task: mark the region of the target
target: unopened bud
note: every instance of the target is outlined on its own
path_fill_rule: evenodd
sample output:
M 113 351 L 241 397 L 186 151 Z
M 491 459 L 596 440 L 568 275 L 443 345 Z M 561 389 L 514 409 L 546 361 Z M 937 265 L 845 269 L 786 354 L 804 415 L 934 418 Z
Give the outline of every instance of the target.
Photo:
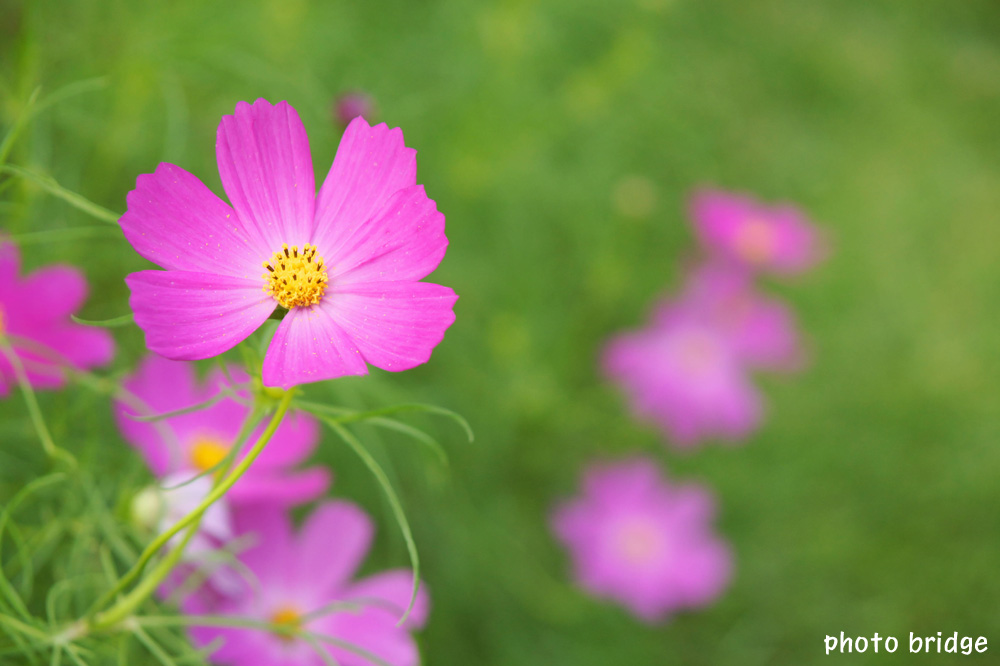
M 161 490 L 155 486 L 148 486 L 137 493 L 132 500 L 130 510 L 132 523 L 139 528 L 149 531 L 156 530 L 166 510 L 165 499 Z

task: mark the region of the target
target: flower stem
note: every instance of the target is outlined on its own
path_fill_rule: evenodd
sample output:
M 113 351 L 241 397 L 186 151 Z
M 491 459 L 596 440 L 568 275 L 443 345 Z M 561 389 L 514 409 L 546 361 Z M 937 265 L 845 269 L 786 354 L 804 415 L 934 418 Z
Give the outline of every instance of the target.
M 76 462 L 72 455 L 55 444 L 47 427 L 24 367 L 15 350 L 5 335 L 0 335 L 0 353 L 5 357 L 12 368 L 24 398 L 31 419 L 46 456 L 52 461 L 62 459 L 69 463 L 71 467 L 75 467 Z
M 175 567 L 188 543 L 198 531 L 204 509 L 193 518 L 180 543 L 171 549 L 167 554 L 132 591 L 107 611 L 99 615 L 91 622 L 90 629 L 94 631 L 98 631 L 112 627 L 126 618 L 148 598 Z
M 289 407 L 294 393 L 293 389 L 284 392 L 267 427 L 247 454 L 228 475 L 219 482 L 196 508 L 159 536 L 145 549 L 134 566 L 119 580 L 117 584 L 96 602 L 88 615 L 93 617 L 89 622 L 91 630 L 102 630 L 113 626 L 124 619 L 148 597 L 172 570 L 181 556 L 184 547 L 197 530 L 202 516 L 206 510 L 234 485 L 262 451 L 279 426 Z M 174 548 L 142 581 L 139 585 L 107 611 L 94 615 L 139 576 L 150 559 L 175 535 L 186 527 L 189 528 L 181 544 Z

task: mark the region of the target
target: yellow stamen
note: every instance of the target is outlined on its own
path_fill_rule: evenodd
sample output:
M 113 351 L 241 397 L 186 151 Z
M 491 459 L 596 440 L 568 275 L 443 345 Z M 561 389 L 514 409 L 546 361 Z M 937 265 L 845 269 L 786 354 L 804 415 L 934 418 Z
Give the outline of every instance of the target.
M 219 441 L 219 440 L 207 437 L 203 437 L 196 440 L 190 451 L 190 462 L 196 468 L 202 471 L 206 471 L 214 467 L 224 460 L 230 449 L 230 446 Z
M 3 335 L 5 331 L 4 323 L 4 314 L 2 309 L 0 309 L 0 335 Z
M 280 306 L 290 310 L 294 307 L 308 306 L 318 304 L 325 291 L 328 280 L 327 273 L 323 258 L 316 255 L 317 247 L 306 243 L 301 250 L 296 246 L 290 247 L 283 243 L 282 249 L 275 252 L 270 260 L 262 263 L 267 272 L 261 275 L 265 280 L 263 290 L 273 296 Z
M 654 559 L 660 555 L 664 546 L 663 536 L 656 526 L 643 521 L 633 521 L 623 526 L 619 531 L 617 537 L 618 550 L 622 557 L 631 564 L 640 565 Z
M 676 350 L 680 363 L 685 370 L 698 376 L 716 366 L 722 353 L 718 341 L 707 334 L 692 331 L 680 336 L 676 341 Z
M 767 221 L 756 219 L 752 219 L 745 223 L 737 232 L 735 243 L 736 249 L 740 256 L 749 262 L 755 264 L 763 263 L 771 259 L 776 249 L 777 239 L 774 229 Z
M 296 630 L 300 628 L 302 616 L 300 612 L 295 608 L 291 606 L 283 606 L 271 615 L 271 622 L 281 628 L 288 630 Z M 282 633 L 278 636 L 284 640 L 290 640 L 292 636 Z

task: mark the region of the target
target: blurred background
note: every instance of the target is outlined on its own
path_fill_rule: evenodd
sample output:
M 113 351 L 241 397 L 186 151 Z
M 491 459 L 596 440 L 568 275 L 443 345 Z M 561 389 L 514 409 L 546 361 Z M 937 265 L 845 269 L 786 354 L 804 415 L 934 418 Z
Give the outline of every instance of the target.
M 450 252 L 432 279 L 459 292 L 456 322 L 428 365 L 397 376 L 382 372 L 312 388 L 308 396 L 357 407 L 418 400 L 451 408 L 467 416 L 478 436 L 471 445 L 448 422 L 419 421 L 443 441 L 451 456 L 450 472 L 409 442 L 364 430 L 391 470 L 414 528 L 433 602 L 430 624 L 420 637 L 425 664 L 588 665 L 876 663 L 885 655 L 823 656 L 823 636 L 951 632 L 986 637 L 1000 650 L 998 506 L 1000 502 L 1000 307 L 1000 8 L 994 2 L 742 0 L 312 2 L 283 0 L 257 2 L 0 0 L 0 125 L 11 126 L 33 93 L 100 76 L 104 83 L 51 107 L 34 119 L 9 157 L 120 213 L 137 176 L 168 160 L 191 171 L 221 195 L 214 149 L 216 125 L 241 99 L 289 100 L 305 121 L 319 178 L 326 174 L 342 131 L 333 107 L 343 91 L 364 90 L 377 102 L 376 120 L 400 127 L 418 152 L 418 178 L 447 217 Z M 810 343 L 812 365 L 798 377 L 764 379 L 768 422 L 743 448 L 711 444 L 683 455 L 665 446 L 659 433 L 630 419 L 624 399 L 601 378 L 596 359 L 606 337 L 642 322 L 654 298 L 673 289 L 695 244 L 684 210 L 688 192 L 704 183 L 800 204 L 834 241 L 830 260 L 803 278 L 769 287 L 794 307 Z M 575 492 L 578 474 L 590 459 L 636 453 L 657 458 L 670 478 L 703 482 L 720 496 L 719 528 L 737 555 L 735 579 L 718 604 L 657 626 L 645 626 L 614 605 L 592 600 L 571 585 L 566 555 L 548 531 L 552 503 Z M 23 245 L 25 268 L 68 261 L 88 275 L 93 293 L 80 316 L 100 320 L 128 312 L 124 274 L 147 267 L 113 226 L 89 235 Z M 74 390 L 40 396 L 57 440 L 125 483 L 145 483 L 101 396 Z M 405 546 L 373 479 L 345 446 L 328 436 L 317 456 L 335 467 L 333 494 L 358 501 L 377 517 L 380 531 L 368 569 L 407 565 Z M 8 181 L 0 208 L 0 227 L 15 234 L 101 224 L 28 182 Z M 0 489 L 5 497 L 44 467 L 21 401 L 0 402 Z M 120 351 L 110 372 L 130 371 L 145 349 L 138 328 L 115 329 Z M 945 655 L 913 659 L 905 663 L 951 663 Z

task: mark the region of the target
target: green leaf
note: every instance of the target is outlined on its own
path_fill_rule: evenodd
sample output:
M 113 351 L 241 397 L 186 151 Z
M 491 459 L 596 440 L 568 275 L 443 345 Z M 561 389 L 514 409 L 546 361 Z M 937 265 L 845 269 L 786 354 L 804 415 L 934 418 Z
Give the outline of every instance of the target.
M 114 328 L 128 325 L 134 321 L 134 313 L 128 313 L 128 314 L 105 320 L 88 320 L 82 319 L 71 314 L 71 319 L 76 323 L 87 326 L 106 328 Z
M 64 648 L 66 652 L 77 666 L 88 666 L 88 664 L 81 659 L 77 653 L 77 650 L 71 645 L 66 644 Z
M 177 664 L 162 648 L 157 642 L 138 625 L 132 625 L 132 632 L 136 637 L 159 662 L 164 666 L 177 666 Z
M 97 237 L 114 237 L 121 238 L 119 229 L 106 225 L 98 226 L 73 227 L 62 229 L 53 229 L 12 235 L 8 238 L 22 246 L 38 243 L 44 243 L 66 241 L 72 241 Z
M 54 473 L 36 479 L 25 485 L 7 504 L 0 513 L 0 553 L 2 553 L 3 535 L 6 526 L 14 509 L 34 492 L 54 483 L 65 480 L 66 476 L 62 473 Z M 31 616 L 25 605 L 8 580 L 0 566 L 0 592 L 11 606 L 15 610 L 26 620 L 30 620 Z
M 42 100 L 38 105 L 34 113 L 36 115 L 57 104 L 65 100 L 84 93 L 100 90 L 108 87 L 109 83 L 109 78 L 105 76 L 101 76 L 69 83 L 55 90 Z
M 444 416 L 454 421 L 462 428 L 470 442 L 474 442 L 474 432 L 465 418 L 455 412 L 438 406 L 419 403 L 407 403 L 366 411 L 357 411 L 334 407 L 308 401 L 296 401 L 296 406 L 312 413 L 333 416 L 335 421 L 342 424 L 370 420 L 378 417 L 404 413 L 425 413 Z
M 7 531 L 14 543 L 17 558 L 20 565 L 20 575 L 23 582 L 21 593 L 21 597 L 25 599 L 30 599 L 32 595 L 32 582 L 34 578 L 34 568 L 31 561 L 30 552 L 26 546 L 25 540 L 20 529 L 15 522 L 9 520 L 6 526 Z
M 6 622 L 0 622 L 0 635 L 7 635 L 16 646 L 0 651 L 0 657 L 11 655 L 27 656 L 31 664 L 38 664 L 39 662 L 36 653 L 38 648 L 45 645 L 47 641 L 37 640 L 30 642 L 26 642 L 22 636 L 22 634 L 7 626 Z M 4 616 L 0 615 L 0 620 L 5 620 Z M 0 663 L 7 663 L 4 661 L 0 661 Z
M 36 87 L 25 106 L 24 110 L 0 143 L 0 164 L 5 163 L 14 143 L 28 123 L 36 116 L 48 108 L 64 100 L 83 93 L 101 89 L 108 86 L 108 77 L 98 77 L 70 83 L 57 89 L 46 97 L 41 103 L 36 103 L 41 89 Z
M 444 467 L 449 467 L 449 460 L 446 452 L 439 442 L 427 433 L 415 427 L 397 420 L 384 417 L 377 417 L 367 421 L 371 424 L 402 433 L 423 444 L 435 455 Z
M 221 390 L 217 394 L 205 401 L 186 407 L 166 412 L 144 415 L 138 415 L 131 412 L 124 415 L 131 420 L 142 422 L 153 422 L 163 420 L 205 409 L 228 397 L 232 396 L 232 392 L 225 390 Z
M 51 459 L 55 459 L 60 450 L 53 441 L 49 430 L 46 424 L 33 389 L 29 381 L 23 365 L 19 357 L 14 351 L 6 336 L 0 336 L 0 354 L 6 358 L 13 370 L 37 435 L 46 454 Z M 0 536 L 2 536 L 2 522 L 0 522 Z
M 0 166 L 5 162 L 15 141 L 34 114 L 33 110 L 41 88 L 36 88 L 33 92 L 28 101 L 25 110 L 14 123 L 0 144 Z
M 17 166 L 0 164 L 0 173 L 5 173 L 31 181 L 55 196 L 63 200 L 80 210 L 96 218 L 112 224 L 117 224 L 120 215 L 89 200 L 77 193 L 65 188 L 50 176 Z
M 322 417 L 323 421 L 341 437 L 358 455 L 376 478 L 385 493 L 403 536 L 413 568 L 413 589 L 410 604 L 396 626 L 402 625 L 407 619 L 415 604 L 420 585 L 419 572 L 419 557 L 409 524 L 402 507 L 401 503 L 384 470 L 361 443 L 343 426 L 339 422 L 327 417 Z
M 319 640 L 312 636 L 307 634 L 299 636 L 319 655 L 325 666 L 339 666 L 338 663 L 329 651 Z

